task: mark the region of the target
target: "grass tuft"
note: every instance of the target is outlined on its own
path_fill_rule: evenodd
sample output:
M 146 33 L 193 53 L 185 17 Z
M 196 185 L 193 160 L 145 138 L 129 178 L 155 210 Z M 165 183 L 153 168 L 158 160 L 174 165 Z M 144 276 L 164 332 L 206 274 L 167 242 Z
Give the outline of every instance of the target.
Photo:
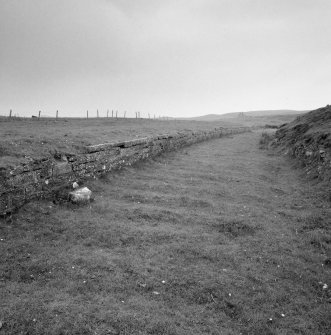
M 259 148 L 262 149 L 268 149 L 271 143 L 274 138 L 274 136 L 269 132 L 263 131 L 265 132 L 262 132 L 259 142 Z

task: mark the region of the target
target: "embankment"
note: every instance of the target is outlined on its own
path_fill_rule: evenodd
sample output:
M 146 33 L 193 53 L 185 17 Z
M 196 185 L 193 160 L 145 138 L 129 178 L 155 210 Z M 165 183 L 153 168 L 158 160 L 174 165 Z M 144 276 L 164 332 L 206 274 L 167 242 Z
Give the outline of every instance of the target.
M 284 125 L 276 132 L 273 144 L 280 149 L 283 153 L 296 159 L 304 168 L 305 172 L 309 178 L 325 183 L 329 188 L 331 184 L 331 106 L 328 106 L 311 111 L 303 115 L 298 117 L 292 122 Z
M 55 155 L 32 161 L 28 163 L 21 164 L 15 167 L 6 168 L 0 169 L 0 214 L 4 215 L 13 211 L 32 199 L 49 197 L 57 191 L 66 187 L 75 181 L 81 181 L 88 178 L 97 176 L 120 168 L 150 157 L 155 157 L 163 152 L 170 151 L 199 142 L 232 134 L 236 134 L 248 131 L 248 128 L 242 127 L 229 129 L 221 128 L 217 128 L 211 131 L 188 132 L 155 136 L 128 141 L 87 146 L 84 153 L 78 154 L 59 153 Z

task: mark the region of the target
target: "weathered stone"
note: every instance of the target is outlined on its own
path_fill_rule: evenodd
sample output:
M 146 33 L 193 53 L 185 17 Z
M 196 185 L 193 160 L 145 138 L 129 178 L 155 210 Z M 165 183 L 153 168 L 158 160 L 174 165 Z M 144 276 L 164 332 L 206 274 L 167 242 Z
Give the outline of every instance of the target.
M 53 177 L 57 177 L 60 175 L 66 174 L 72 172 L 72 164 L 68 163 L 70 162 L 66 162 L 60 161 L 62 162 L 56 162 L 53 167 L 52 172 Z
M 148 142 L 149 138 L 147 137 L 144 138 L 141 138 L 129 141 L 127 141 L 123 142 L 123 144 L 119 146 L 122 147 L 127 148 L 130 147 L 135 146 L 141 144 L 146 144 Z
M 87 153 L 91 153 L 103 151 L 111 149 L 115 147 L 119 147 L 125 144 L 125 142 L 116 142 L 114 143 L 107 143 L 95 145 L 85 147 L 86 154 Z
M 71 192 L 69 192 L 69 198 L 72 202 L 77 203 L 82 203 L 87 202 L 89 201 L 91 197 L 92 191 L 87 188 L 88 187 L 82 187 L 84 188 L 79 188 Z
M 18 186 L 16 185 L 21 185 L 37 183 L 38 181 L 37 177 L 35 172 L 31 171 L 33 172 L 25 172 L 14 176 L 8 180 L 9 185 L 13 187 Z

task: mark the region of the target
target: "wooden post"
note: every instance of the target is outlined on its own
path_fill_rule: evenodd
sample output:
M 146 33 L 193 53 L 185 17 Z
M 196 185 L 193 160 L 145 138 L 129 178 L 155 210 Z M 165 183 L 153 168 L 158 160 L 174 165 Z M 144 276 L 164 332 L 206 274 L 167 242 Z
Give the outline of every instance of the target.
M 41 115 L 41 111 L 39 111 L 38 116 L 38 120 L 39 120 Z
M 97 108 L 97 118 L 99 118 L 99 112 Z
M 58 109 L 56 112 L 56 119 L 58 119 Z
M 10 109 L 9 117 L 11 118 L 12 116 L 12 110 Z
M 88 109 L 87 111 L 87 120 L 89 118 Z

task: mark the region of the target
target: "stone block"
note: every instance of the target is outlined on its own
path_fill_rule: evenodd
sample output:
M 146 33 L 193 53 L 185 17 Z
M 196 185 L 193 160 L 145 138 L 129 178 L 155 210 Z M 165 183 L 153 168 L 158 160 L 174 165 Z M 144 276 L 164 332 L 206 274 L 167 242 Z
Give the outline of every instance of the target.
M 73 169 L 72 170 L 72 165 L 71 163 L 60 161 L 62 162 L 56 162 L 53 166 L 52 173 L 52 177 L 55 178 L 56 178 L 61 175 L 71 173 Z
M 92 193 L 87 187 L 82 187 L 84 188 L 79 188 L 69 193 L 69 198 L 72 202 L 77 203 L 82 203 L 87 202 L 90 200 Z
M 95 145 L 85 147 L 85 152 L 87 153 L 91 153 L 103 151 L 113 149 L 111 148 L 123 146 L 125 145 L 125 142 L 123 141 L 119 142 L 111 143 L 107 143 Z

